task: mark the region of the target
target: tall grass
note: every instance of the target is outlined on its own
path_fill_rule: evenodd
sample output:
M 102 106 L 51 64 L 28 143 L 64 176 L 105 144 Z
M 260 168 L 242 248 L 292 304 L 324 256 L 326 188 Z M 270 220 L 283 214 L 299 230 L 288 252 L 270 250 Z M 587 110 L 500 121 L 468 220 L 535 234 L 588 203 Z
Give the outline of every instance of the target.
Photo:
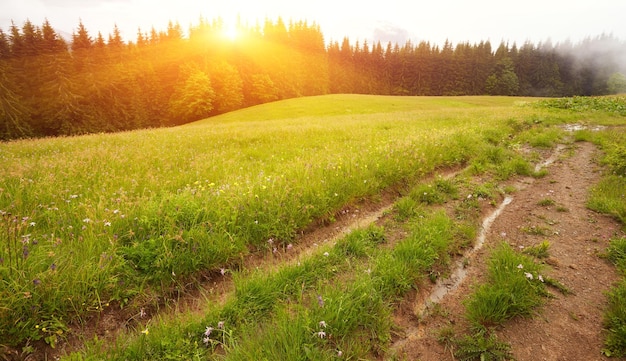
M 388 188 L 413 181 L 439 167 L 463 164 L 478 154 L 484 129 L 493 129 L 495 134 L 512 134 L 511 113 L 520 119 L 537 110 L 511 106 L 512 102 L 504 98 L 410 98 L 347 96 L 331 96 L 274 103 L 233 113 L 184 127 L 90 136 L 0 143 L 0 233 L 3 238 L 0 257 L 0 295 L 0 335 L 9 346 L 54 335 L 60 336 L 68 324 L 82 321 L 111 303 L 122 307 L 137 297 L 151 299 L 153 293 L 164 295 L 173 287 L 183 287 L 191 277 L 235 263 L 252 250 L 267 248 L 269 238 L 282 245 L 293 241 L 297 232 L 316 220 L 329 219 L 345 204 Z

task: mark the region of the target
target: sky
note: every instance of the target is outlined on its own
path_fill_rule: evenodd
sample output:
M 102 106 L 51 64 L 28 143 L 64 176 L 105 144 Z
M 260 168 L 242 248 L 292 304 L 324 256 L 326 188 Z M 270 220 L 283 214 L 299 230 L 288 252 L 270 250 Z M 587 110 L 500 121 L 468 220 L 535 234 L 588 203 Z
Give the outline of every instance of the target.
M 0 28 L 7 32 L 13 20 L 20 28 L 27 19 L 39 26 L 47 19 L 58 32 L 70 37 L 81 20 L 93 38 L 100 31 L 106 39 L 116 24 L 125 40 L 136 41 L 138 27 L 147 33 L 153 27 L 158 31 L 167 29 L 168 21 L 178 22 L 185 31 L 202 17 L 210 20 L 220 17 L 227 23 L 235 23 L 237 18 L 251 25 L 282 17 L 285 22 L 302 20 L 319 25 L 326 41 L 342 41 L 345 36 L 353 43 L 367 41 L 371 44 L 377 41 L 403 44 L 409 40 L 415 43 L 423 41 L 441 45 L 447 40 L 454 44 L 463 42 L 476 43 L 487 40 L 496 45 L 503 41 L 520 45 L 528 41 L 536 44 L 549 41 L 553 43 L 568 41 L 576 43 L 586 38 L 607 33 L 626 41 L 626 0 L 528 0 L 522 1 L 500 0 L 387 0 L 381 1 L 327 0 L 80 0 L 0 0 Z

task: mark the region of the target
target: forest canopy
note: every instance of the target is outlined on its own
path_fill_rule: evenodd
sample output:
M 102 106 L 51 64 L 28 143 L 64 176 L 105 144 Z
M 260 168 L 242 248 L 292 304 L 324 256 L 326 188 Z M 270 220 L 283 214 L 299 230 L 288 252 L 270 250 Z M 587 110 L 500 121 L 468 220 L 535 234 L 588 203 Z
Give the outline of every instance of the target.
M 116 131 L 177 125 L 245 107 L 287 98 L 336 93 L 354 93 L 388 95 L 507 95 L 555 97 L 581 95 L 601 95 L 626 91 L 626 43 L 609 34 L 588 38 L 579 43 L 499 44 L 495 47 L 489 42 L 434 45 L 428 42 L 393 44 L 342 41 L 326 44 L 320 26 L 302 21 L 286 23 L 280 18 L 252 26 L 237 24 L 237 36 L 225 36 L 225 25 L 220 18 L 209 21 L 203 18 L 186 31 L 177 23 L 170 22 L 166 30 L 145 32 L 139 29 L 135 41 L 124 42 L 117 27 L 106 38 L 100 33 L 92 35 L 81 21 L 70 39 L 63 39 L 46 20 L 40 27 L 26 20 L 21 27 L 14 23 L 6 32 L 0 28 L 0 140 Z

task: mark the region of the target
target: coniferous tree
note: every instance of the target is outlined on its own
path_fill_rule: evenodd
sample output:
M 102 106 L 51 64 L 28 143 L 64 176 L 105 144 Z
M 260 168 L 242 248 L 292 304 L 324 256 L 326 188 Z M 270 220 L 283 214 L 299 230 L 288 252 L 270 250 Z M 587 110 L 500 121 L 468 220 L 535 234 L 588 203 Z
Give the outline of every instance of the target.
M 22 57 L 26 55 L 26 50 L 24 49 L 23 38 L 19 28 L 18 28 L 13 21 L 10 29 L 10 33 L 9 38 L 11 45 L 11 56 L 15 58 Z
M 41 29 L 42 33 L 42 53 L 52 54 L 60 52 L 64 52 L 68 50 L 66 42 L 60 37 L 52 27 L 47 19 L 46 19 Z
M 216 94 L 212 86 L 210 77 L 206 73 L 196 68 L 194 68 L 187 71 L 186 79 L 181 82 L 176 89 L 170 100 L 170 112 L 172 116 L 172 124 L 180 124 L 184 122 L 193 121 L 209 116 L 214 108 L 214 102 Z
M 222 61 L 212 65 L 210 68 L 210 74 L 211 84 L 215 92 L 214 109 L 216 113 L 223 113 L 240 108 L 243 103 L 242 81 L 237 69 L 230 64 L 224 61 Z
M 8 62 L 4 60 L 0 59 L 0 140 L 7 140 L 27 137 L 32 135 L 32 129 L 29 123 L 30 119 L 30 110 L 20 95 L 15 82 L 10 75 L 11 70 Z
M 9 42 L 9 39 L 5 32 L 1 29 L 0 30 L 0 60 L 6 59 L 10 58 L 11 54 L 11 46 Z
M 73 33 L 72 38 L 72 42 L 71 49 L 76 52 L 79 51 L 85 51 L 91 49 L 93 45 L 93 41 L 87 30 L 81 20 L 79 23 L 77 32 Z
M 517 94 L 519 90 L 519 82 L 517 76 L 514 71 L 513 61 L 507 57 L 503 57 L 496 65 L 494 73 L 487 78 L 485 88 L 489 95 L 505 95 L 512 96 Z

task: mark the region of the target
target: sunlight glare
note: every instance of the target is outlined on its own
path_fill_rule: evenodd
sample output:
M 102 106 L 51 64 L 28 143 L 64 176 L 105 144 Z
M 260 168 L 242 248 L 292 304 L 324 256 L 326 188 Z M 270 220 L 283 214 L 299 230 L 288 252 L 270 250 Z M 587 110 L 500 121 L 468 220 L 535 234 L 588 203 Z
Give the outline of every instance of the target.
M 227 24 L 223 27 L 222 34 L 226 39 L 233 41 L 236 40 L 239 34 L 238 35 L 239 32 L 237 26 L 234 24 Z

